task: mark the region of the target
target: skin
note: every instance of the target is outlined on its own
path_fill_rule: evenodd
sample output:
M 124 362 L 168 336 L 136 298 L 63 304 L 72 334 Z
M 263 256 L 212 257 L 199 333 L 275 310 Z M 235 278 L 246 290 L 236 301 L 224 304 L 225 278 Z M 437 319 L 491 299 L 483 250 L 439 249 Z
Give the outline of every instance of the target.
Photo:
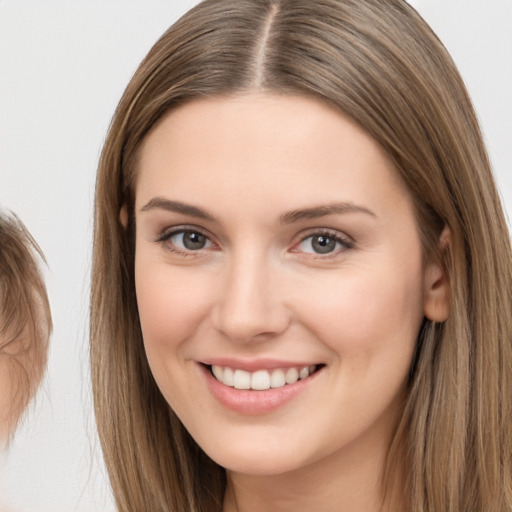
M 45 311 L 38 293 L 34 291 L 33 297 L 34 303 L 39 305 L 35 309 L 37 329 L 41 331 L 36 334 L 32 331 L 33 327 L 30 322 L 21 323 L 20 318 L 0 318 L 0 447 L 4 446 L 9 441 L 9 436 L 13 434 L 20 419 L 41 382 L 45 369 L 45 357 L 40 354 L 38 344 L 48 342 L 40 334 L 50 330 Z
M 5 345 L 7 340 L 12 339 L 8 332 L 4 332 L 0 338 L 0 447 L 5 445 L 25 407 L 29 400 L 30 392 L 27 388 L 28 384 L 23 376 L 28 368 L 33 368 L 32 353 L 30 349 L 30 336 L 26 326 L 15 340 Z M 39 383 L 43 369 L 37 373 L 35 371 L 30 375 L 34 382 Z
M 36 360 L 34 343 L 41 341 L 35 339 L 26 324 L 19 333 L 13 333 L 11 329 L 3 333 L 0 339 L 0 447 L 4 446 L 7 442 L 10 434 L 14 432 L 16 425 L 41 381 L 44 371 L 44 365 Z M 38 319 L 42 329 L 46 328 L 42 310 Z M 12 334 L 16 334 L 14 340 Z
M 12 373 L 12 365 L 6 355 L 0 353 L 0 447 L 3 447 L 7 440 L 10 429 L 11 418 L 12 382 L 13 377 Z
M 29 339 L 28 329 L 25 327 L 15 340 L 8 343 L 12 337 L 11 331 L 3 332 L 0 340 L 0 447 L 6 444 L 9 435 L 12 431 L 15 424 L 22 411 L 21 405 L 28 401 L 28 398 L 23 400 L 22 397 L 28 394 L 28 390 L 24 389 L 26 386 L 20 373 L 31 364 L 31 352 L 29 349 Z
M 381 472 L 400 406 L 419 328 L 425 315 L 441 320 L 447 313 L 447 286 L 441 268 L 423 260 L 412 203 L 390 160 L 373 139 L 337 112 L 312 98 L 252 93 L 234 97 L 195 100 L 168 113 L 142 142 L 136 187 L 136 291 L 146 352 L 154 377 L 166 399 L 203 450 L 229 472 L 224 511 L 382 511 Z M 202 363 L 219 356 L 249 363 L 266 359 L 323 365 L 297 396 L 278 408 L 262 414 L 248 414 L 227 409 L 209 392 Z M 183 245 L 183 229 L 206 235 L 204 248 L 192 251 Z M 200 208 L 209 218 L 166 209 L 167 199 Z M 326 235 L 336 239 L 332 252 L 317 254 L 313 236 Z M 295 211 L 342 203 L 344 210 L 294 216 Z

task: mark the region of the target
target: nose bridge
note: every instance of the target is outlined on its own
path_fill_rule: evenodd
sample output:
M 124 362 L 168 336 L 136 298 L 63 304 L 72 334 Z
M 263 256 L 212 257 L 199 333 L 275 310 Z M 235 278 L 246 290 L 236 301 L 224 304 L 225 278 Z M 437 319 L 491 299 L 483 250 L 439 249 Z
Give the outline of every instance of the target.
M 248 341 L 256 339 L 265 339 L 276 335 L 285 330 L 289 322 L 289 315 L 278 289 L 275 285 L 276 270 L 265 251 L 257 248 L 247 248 L 232 254 L 224 270 L 224 278 L 218 295 L 219 299 L 214 309 L 213 319 L 216 328 L 231 339 L 239 341 Z

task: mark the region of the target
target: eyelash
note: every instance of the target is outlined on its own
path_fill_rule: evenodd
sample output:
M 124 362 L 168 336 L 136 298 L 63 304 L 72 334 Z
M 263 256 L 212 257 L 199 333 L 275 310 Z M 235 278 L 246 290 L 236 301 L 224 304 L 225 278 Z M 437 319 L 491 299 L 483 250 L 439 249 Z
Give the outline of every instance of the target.
M 323 253 L 302 251 L 306 254 L 310 254 L 314 259 L 323 259 L 336 257 L 341 253 L 347 252 L 355 247 L 354 241 L 346 235 L 341 235 L 338 231 L 327 229 L 323 229 L 319 230 L 317 229 L 302 237 L 299 243 L 294 246 L 293 252 L 302 252 L 297 249 L 309 239 L 312 239 L 311 244 L 313 243 L 313 239 L 323 237 L 335 242 L 335 244 L 339 244 L 340 247 L 330 252 Z
M 327 229 L 317 229 L 310 232 L 301 238 L 299 242 L 294 245 L 290 251 L 296 253 L 302 252 L 310 257 L 317 259 L 324 259 L 331 258 L 355 248 L 355 242 L 349 237 L 341 235 L 338 231 Z M 172 252 L 184 257 L 193 257 L 199 255 L 203 250 L 207 250 L 216 245 L 212 242 L 210 236 L 198 228 L 191 226 L 183 226 L 175 229 L 165 231 L 157 238 L 156 242 L 163 244 L 168 251 Z M 323 237 L 333 241 L 341 247 L 329 252 L 323 254 L 318 252 L 313 251 L 309 252 L 305 250 L 301 251 L 297 249 L 309 239 L 314 239 L 314 237 Z M 169 243 L 173 236 L 188 234 L 186 233 L 198 235 L 205 238 L 206 243 L 211 245 L 207 247 L 201 247 L 196 250 L 179 248 L 173 243 Z
M 189 233 L 190 234 L 196 234 L 205 238 L 207 242 L 213 245 L 210 236 L 203 232 L 202 230 L 192 226 L 184 226 L 170 230 L 165 230 L 158 238 L 156 242 L 163 244 L 168 251 L 172 252 L 184 257 L 195 257 L 203 248 L 196 250 L 189 249 L 185 250 L 179 248 L 174 244 L 170 242 L 171 238 L 177 235 Z

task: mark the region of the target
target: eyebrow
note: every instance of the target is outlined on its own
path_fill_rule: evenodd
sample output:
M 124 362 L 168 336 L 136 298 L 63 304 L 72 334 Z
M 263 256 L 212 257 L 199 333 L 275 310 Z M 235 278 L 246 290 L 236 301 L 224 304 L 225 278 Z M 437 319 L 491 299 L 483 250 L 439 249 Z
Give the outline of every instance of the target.
M 358 213 L 363 213 L 375 218 L 378 216 L 368 208 L 349 202 L 335 202 L 327 204 L 309 208 L 293 210 L 280 216 L 278 223 L 283 224 L 290 224 L 304 220 L 313 219 L 335 214 Z
M 368 208 L 349 202 L 335 202 L 324 205 L 320 205 L 315 207 L 292 210 L 281 215 L 278 220 L 278 224 L 291 224 L 305 220 L 319 218 L 330 215 L 352 213 L 363 213 L 375 218 L 378 216 Z M 168 211 L 186 215 L 211 222 L 218 222 L 216 218 L 201 208 L 174 200 L 170 200 L 162 197 L 155 197 L 142 207 L 140 211 L 145 212 L 157 209 L 162 209 Z
M 177 201 L 170 200 L 160 197 L 155 197 L 142 207 L 140 211 L 145 212 L 156 209 L 162 209 L 168 211 L 182 214 L 211 222 L 216 222 L 215 218 L 204 210 L 198 207 Z

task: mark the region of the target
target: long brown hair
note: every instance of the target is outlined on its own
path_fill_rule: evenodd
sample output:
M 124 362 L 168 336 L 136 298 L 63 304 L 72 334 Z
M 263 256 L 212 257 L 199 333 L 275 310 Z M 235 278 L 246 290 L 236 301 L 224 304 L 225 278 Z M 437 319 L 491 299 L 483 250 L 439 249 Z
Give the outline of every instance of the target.
M 425 321 L 420 333 L 403 411 L 389 455 L 388 477 L 396 464 L 405 464 L 408 478 L 403 492 L 415 512 L 506 511 L 512 506 L 512 315 L 512 260 L 508 231 L 474 111 L 462 81 L 447 51 L 421 17 L 404 0 L 206 0 L 191 10 L 163 35 L 141 64 L 127 88 L 116 110 L 100 160 L 96 190 L 91 309 L 91 354 L 95 407 L 100 438 L 119 511 L 220 511 L 225 483 L 225 473 L 196 445 L 162 397 L 152 377 L 144 354 L 134 289 L 134 200 L 137 151 L 143 138 L 166 111 L 195 98 L 234 94 L 257 90 L 281 94 L 303 94 L 327 103 L 360 125 L 388 152 L 414 200 L 425 258 L 442 258 L 451 282 L 451 314 L 443 325 Z M 451 244 L 440 255 L 438 237 L 445 225 L 451 230 Z M 118 219 L 123 205 L 129 213 L 126 229 Z

